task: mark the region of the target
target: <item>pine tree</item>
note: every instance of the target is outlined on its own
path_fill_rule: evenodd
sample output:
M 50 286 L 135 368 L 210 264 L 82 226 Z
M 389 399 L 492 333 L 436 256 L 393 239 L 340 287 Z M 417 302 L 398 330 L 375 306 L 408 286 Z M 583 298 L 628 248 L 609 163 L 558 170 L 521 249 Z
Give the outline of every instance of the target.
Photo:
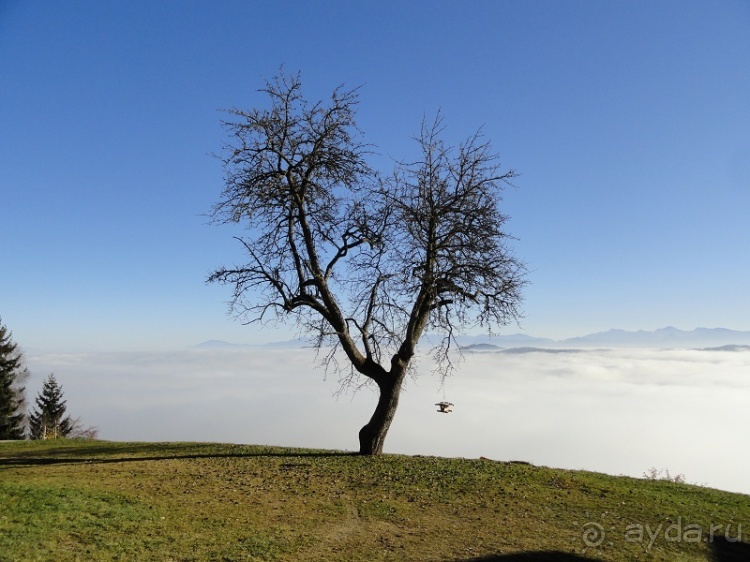
M 12 340 L 12 333 L 0 322 L 0 439 L 24 439 L 25 406 L 23 382 L 28 378 L 28 371 L 22 364 L 22 356 L 16 345 Z
M 44 383 L 42 390 L 36 398 L 36 410 L 30 415 L 29 422 L 31 439 L 51 439 L 67 437 L 74 430 L 74 423 L 69 416 L 65 416 L 66 408 L 66 401 L 62 399 L 63 395 L 62 388 L 55 379 L 54 374 L 50 374 Z

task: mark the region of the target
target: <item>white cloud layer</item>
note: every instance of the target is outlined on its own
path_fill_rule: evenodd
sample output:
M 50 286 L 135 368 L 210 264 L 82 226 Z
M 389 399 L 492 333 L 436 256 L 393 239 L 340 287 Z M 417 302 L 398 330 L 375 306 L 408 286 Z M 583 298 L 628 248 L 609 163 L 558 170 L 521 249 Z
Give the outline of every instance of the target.
M 750 452 L 744 444 L 750 421 L 750 351 L 646 350 L 586 350 L 574 353 L 468 353 L 442 391 L 426 360 L 419 369 L 426 374 L 408 383 L 386 443 L 386 452 L 445 456 L 484 457 L 500 460 L 523 460 L 542 465 L 640 477 L 649 467 L 666 468 L 673 474 L 684 473 L 689 481 L 750 494 Z M 191 350 L 169 353 L 42 354 L 26 358 L 33 375 L 28 394 L 32 400 L 46 375 L 53 371 L 64 388 L 69 413 L 98 428 L 102 439 L 157 441 L 213 441 L 357 450 L 357 431 L 369 418 L 377 397 L 368 389 L 334 399 L 339 384 L 334 375 L 325 380 L 310 349 Z M 437 414 L 434 404 L 444 398 L 456 404 L 452 415 Z

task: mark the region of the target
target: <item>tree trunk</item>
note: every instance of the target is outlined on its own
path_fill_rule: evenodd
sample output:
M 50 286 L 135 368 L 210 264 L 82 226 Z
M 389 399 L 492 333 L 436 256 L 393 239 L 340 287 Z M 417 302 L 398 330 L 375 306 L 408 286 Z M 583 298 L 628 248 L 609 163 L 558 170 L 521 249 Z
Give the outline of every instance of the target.
M 403 379 L 402 375 L 394 378 L 390 377 L 379 385 L 380 393 L 376 408 L 369 422 L 359 431 L 360 455 L 375 455 L 382 454 L 385 438 L 395 414 L 397 407 Z

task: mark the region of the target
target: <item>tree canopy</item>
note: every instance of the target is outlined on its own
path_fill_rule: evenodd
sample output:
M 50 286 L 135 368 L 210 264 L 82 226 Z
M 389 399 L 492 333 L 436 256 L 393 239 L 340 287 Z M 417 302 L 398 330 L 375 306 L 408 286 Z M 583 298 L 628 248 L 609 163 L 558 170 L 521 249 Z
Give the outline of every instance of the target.
M 398 163 L 387 175 L 372 169 L 366 160 L 374 148 L 365 144 L 356 123 L 357 90 L 335 89 L 327 103 L 305 101 L 299 75 L 281 75 L 265 85 L 270 108 L 228 111 L 232 118 L 224 123 L 230 139 L 224 148 L 225 187 L 212 215 L 219 223 L 243 223 L 247 230 L 240 240 L 247 258 L 241 265 L 216 269 L 207 280 L 233 285 L 232 310 L 249 322 L 293 318 L 324 352 L 326 366 L 347 374 L 348 381 L 362 376 L 378 385 L 380 396 L 373 418 L 360 432 L 360 452 L 380 453 L 406 373 L 411 369 L 419 340 L 426 331 L 440 335 L 432 350 L 443 375 L 449 370 L 457 332 L 478 326 L 490 331 L 517 319 L 526 269 L 509 248 L 510 235 L 504 230 L 508 217 L 500 211 L 501 191 L 516 174 L 513 170 L 503 170 L 497 156 L 479 132 L 454 147 L 443 140 L 444 126 L 440 115 L 433 122 L 423 121 L 417 140 L 418 156 Z M 348 360 L 342 364 L 337 359 L 342 353 Z

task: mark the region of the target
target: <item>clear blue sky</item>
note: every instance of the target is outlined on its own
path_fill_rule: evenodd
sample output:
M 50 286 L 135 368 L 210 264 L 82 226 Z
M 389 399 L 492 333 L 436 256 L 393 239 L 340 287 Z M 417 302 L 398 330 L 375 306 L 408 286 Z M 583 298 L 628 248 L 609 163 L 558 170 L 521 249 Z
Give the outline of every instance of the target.
M 408 157 L 423 114 L 445 113 L 448 138 L 459 141 L 482 125 L 505 163 L 523 174 L 504 198 L 516 249 L 531 269 L 522 330 L 538 336 L 565 337 L 611 328 L 652 329 L 672 324 L 687 330 L 700 326 L 750 330 L 750 4 L 745 0 L 592 2 L 588 1 L 362 2 L 0 1 L 0 315 L 23 348 L 61 351 L 175 348 L 214 338 L 243 342 L 283 339 L 286 335 L 243 326 L 225 316 L 230 287 L 203 285 L 209 270 L 242 257 L 228 229 L 208 226 L 205 215 L 222 190 L 222 167 L 208 154 L 219 151 L 224 136 L 219 108 L 248 108 L 265 101 L 255 90 L 282 65 L 301 72 L 309 97 L 325 97 L 336 85 L 362 86 L 359 120 L 368 140 L 392 157 Z

